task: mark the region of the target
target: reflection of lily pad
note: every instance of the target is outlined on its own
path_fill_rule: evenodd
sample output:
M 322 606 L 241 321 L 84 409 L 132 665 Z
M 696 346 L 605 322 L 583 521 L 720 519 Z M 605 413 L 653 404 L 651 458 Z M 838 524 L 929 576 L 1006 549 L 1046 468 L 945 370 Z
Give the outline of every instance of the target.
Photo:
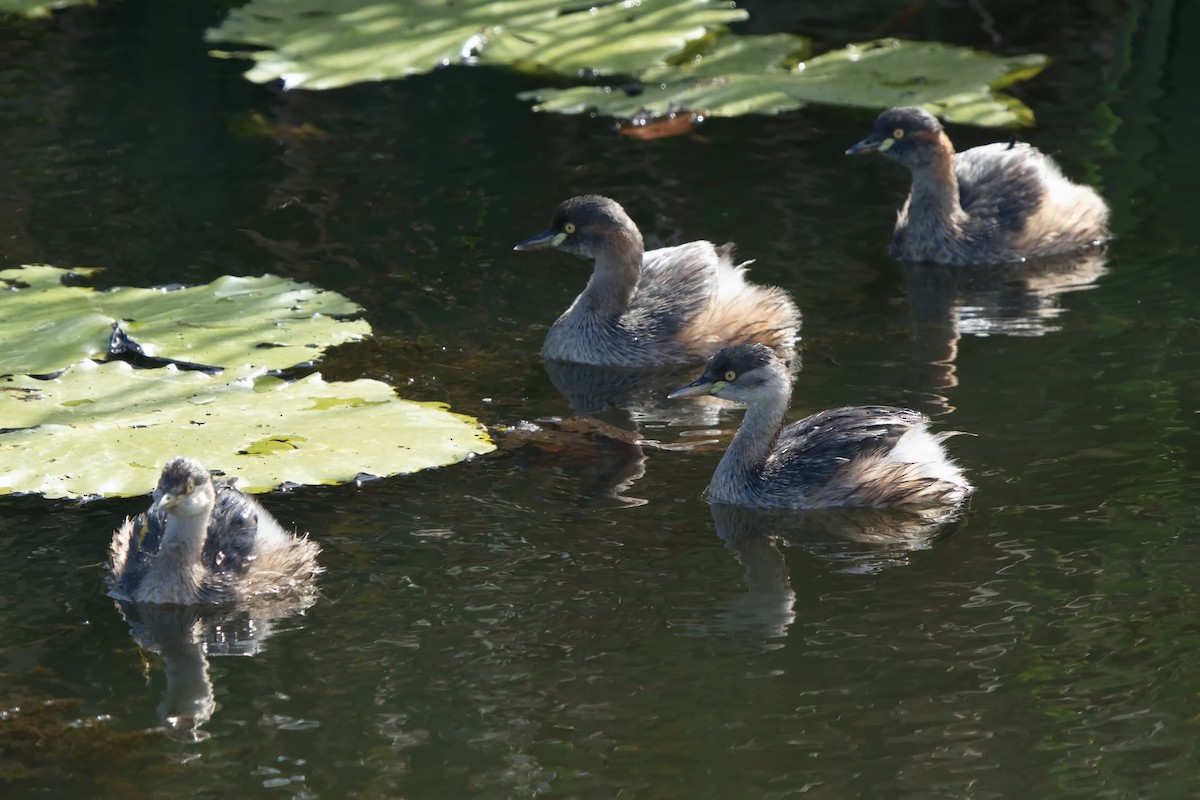
M 399 400 L 388 385 L 370 380 L 327 384 L 318 374 L 289 383 L 249 370 L 230 371 L 219 377 L 171 368 L 140 371 L 120 362 L 104 364 L 84 360 L 50 381 L 17 376 L 0 379 L 0 418 L 8 431 L 0 435 L 0 493 L 31 492 L 53 497 L 132 496 L 151 490 L 163 461 L 176 454 L 191 455 L 210 467 L 241 478 L 240 486 L 253 491 L 269 490 L 287 481 L 308 484 L 347 482 L 361 473 L 385 476 L 453 463 L 495 448 L 474 419 L 446 411 L 443 405 Z
M 540 100 L 535 110 L 574 114 L 591 111 L 622 118 L 687 110 L 712 116 L 733 116 L 748 113 L 779 113 L 813 103 L 881 108 L 917 104 L 953 122 L 993 126 L 1026 125 L 1032 122 L 1032 112 L 1017 100 L 994 90 L 1037 74 L 1048 63 L 1045 56 L 1034 54 L 1006 58 L 946 44 L 885 40 L 847 47 L 811 59 L 790 70 L 785 64 L 803 50 L 806 41 L 785 35 L 756 37 L 725 35 L 711 49 L 681 66 L 658 66 L 645 71 L 633 87 L 582 87 L 537 90 L 521 94 L 521 98 Z
M 47 17 L 54 10 L 86 3 L 90 4 L 92 0 L 0 0 L 0 18 L 6 14 L 16 14 L 29 17 Z
M 664 59 L 705 35 L 708 28 L 747 18 L 746 12 L 715 0 L 641 0 L 637 2 L 573 3 L 567 0 L 345 0 L 332 7 L 323 0 L 252 0 L 205 34 L 207 40 L 271 48 L 253 52 L 214 51 L 214 55 L 250 58 L 257 62 L 246 77 L 258 83 L 281 79 L 288 88 L 329 89 L 364 81 L 397 78 L 475 59 L 492 64 L 526 64 L 571 75 L 586 71 L 598 75 L 636 72 Z
M 224 276 L 206 285 L 172 290 L 121 287 L 101 292 L 89 288 L 63 285 L 62 278 L 72 272 L 45 265 L 0 271 L 0 342 L 0 374 L 49 374 L 81 360 L 106 354 L 114 321 L 150 355 L 222 367 L 255 366 L 282 369 L 317 359 L 328 346 L 363 338 L 371 330 L 364 320 L 337 320 L 330 315 L 354 315 L 362 309 L 341 295 L 275 276 L 248 278 Z M 74 270 L 74 275 L 87 275 L 97 270 Z

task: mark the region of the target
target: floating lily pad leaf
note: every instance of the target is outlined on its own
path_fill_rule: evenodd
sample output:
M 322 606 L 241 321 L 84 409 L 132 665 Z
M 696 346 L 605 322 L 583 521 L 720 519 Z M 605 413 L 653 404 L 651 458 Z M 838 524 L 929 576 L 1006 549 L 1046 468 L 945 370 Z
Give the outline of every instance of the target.
M 921 106 L 953 122 L 988 126 L 1033 124 L 1033 113 L 1016 99 L 998 94 L 997 90 L 1039 74 L 1049 62 L 1048 57 L 1037 53 L 1010 57 L 1000 57 L 981 51 L 934 42 L 911 42 L 889 39 L 856 45 L 824 54 L 807 62 L 795 75 L 798 87 L 794 92 L 808 102 L 880 108 L 907 105 Z
M 634 74 L 679 52 L 689 43 L 703 38 L 711 28 L 748 18 L 747 12 L 724 3 L 707 0 L 626 0 L 586 10 L 582 9 L 545 20 L 510 26 L 489 42 L 481 52 L 485 63 L 528 63 L 563 74 L 572 75 L 585 72 L 592 75 Z
M 50 381 L 15 375 L 0 379 L 0 419 L 8 430 L 0 435 L 0 493 L 27 492 L 53 497 L 134 496 L 150 491 L 165 460 L 179 453 L 195 457 L 210 468 L 240 477 L 239 487 L 262 492 L 285 483 L 326 484 L 352 481 L 361 473 L 386 476 L 455 463 L 471 455 L 495 449 L 476 419 L 447 411 L 443 404 L 409 402 L 396 397 L 390 386 L 370 379 L 328 384 L 317 374 L 289 383 L 250 369 L 231 370 L 219 376 L 172 368 L 137 370 L 122 362 L 102 364 L 84 360 Z
M 206 32 L 206 40 L 269 48 L 254 52 L 217 50 L 212 55 L 252 59 L 257 63 L 245 76 L 259 84 L 281 78 L 287 88 L 328 89 L 365 81 L 399 78 L 455 63 L 523 64 L 573 75 L 583 72 L 600 75 L 637 72 L 682 50 L 687 44 L 704 36 L 708 28 L 747 18 L 746 12 L 723 0 L 599 0 L 591 6 L 569 0 L 345 0 L 332 8 L 323 0 L 253 0 L 242 8 L 231 11 L 221 25 Z
M 0 17 L 9 14 L 14 14 L 29 17 L 49 17 L 52 11 L 73 5 L 92 4 L 91 0 L 0 0 Z
M 688 111 L 714 116 L 735 116 L 748 113 L 780 113 L 812 103 L 879 108 L 906 105 L 919 105 L 953 122 L 991 126 L 1029 125 L 1033 120 L 1032 111 L 1015 99 L 996 90 L 1039 73 L 1049 61 L 1044 55 L 1034 54 L 1005 58 L 965 48 L 936 43 L 883 40 L 856 45 L 815 57 L 791 69 L 785 67 L 792 53 L 786 36 L 724 36 L 707 52 L 686 65 L 656 67 L 646 71 L 633 89 L 604 86 L 535 90 L 519 96 L 539 101 L 534 110 L 567 113 L 595 112 L 620 118 Z
M 275 276 L 245 278 L 225 276 L 205 285 L 172 290 L 120 287 L 105 291 L 63 284 L 65 275 L 87 276 L 97 269 L 66 270 L 40 265 L 0 271 L 0 342 L 0 374 L 49 374 L 83 359 L 106 355 L 114 322 L 149 355 L 220 367 L 256 366 L 279 370 L 317 359 L 328 346 L 363 338 L 371 330 L 365 321 L 334 318 L 361 312 L 361 308 L 341 295 Z
M 594 86 L 535 90 L 522 93 L 519 98 L 539 100 L 534 110 L 573 114 L 595 110 L 605 115 L 621 118 L 632 118 L 639 115 L 663 115 L 676 111 L 691 111 L 711 116 L 737 116 L 750 113 L 773 114 L 802 107 L 805 103 L 787 92 L 792 75 L 782 68 L 807 52 L 810 40 L 787 33 L 764 36 L 724 36 L 708 51 L 681 65 L 662 65 L 646 70 L 635 83 L 626 82 L 622 87 Z

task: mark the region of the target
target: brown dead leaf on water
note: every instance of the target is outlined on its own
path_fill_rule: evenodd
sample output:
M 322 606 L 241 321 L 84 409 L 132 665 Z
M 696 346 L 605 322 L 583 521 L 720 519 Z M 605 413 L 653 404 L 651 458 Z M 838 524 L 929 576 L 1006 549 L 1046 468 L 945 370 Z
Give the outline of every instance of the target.
M 696 138 L 703 139 L 693 132 L 696 127 L 706 120 L 703 114 L 688 112 L 674 112 L 664 116 L 639 116 L 630 120 L 618 122 L 614 127 L 618 135 L 645 140 L 650 140 L 691 134 Z

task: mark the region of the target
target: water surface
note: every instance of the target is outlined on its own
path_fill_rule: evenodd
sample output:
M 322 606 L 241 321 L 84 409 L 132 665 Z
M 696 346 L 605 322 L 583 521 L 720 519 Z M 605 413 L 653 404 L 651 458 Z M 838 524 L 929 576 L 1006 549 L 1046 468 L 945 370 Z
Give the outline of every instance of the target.
M 870 112 L 813 108 L 781 117 L 710 121 L 690 137 L 644 142 L 616 137 L 605 120 L 533 115 L 512 97 L 537 79 L 466 68 L 328 93 L 288 93 L 242 81 L 237 63 L 208 58 L 200 34 L 221 10 L 129 0 L 0 31 L 0 117 L 8 153 L 0 167 L 0 264 L 102 265 L 105 284 L 204 282 L 223 274 L 284 273 L 342 292 L 364 306 L 376 339 L 334 351 L 320 368 L 330 378 L 383 377 L 414 399 L 445 400 L 495 426 L 562 417 L 561 432 L 512 443 L 500 457 L 361 485 L 302 489 L 263 498 L 283 524 L 309 530 L 325 549 L 321 599 L 304 614 L 274 621 L 249 657 L 212 656 L 207 667 L 217 707 L 195 742 L 161 732 L 165 659 L 141 649 L 102 587 L 101 562 L 111 529 L 145 499 L 76 503 L 0 498 L 0 673 L 8 718 L 0 721 L 0 765 L 15 796 L 218 796 L 281 792 L 299 797 L 1122 797 L 1186 797 L 1200 768 L 1197 481 L 1199 243 L 1192 133 L 1200 127 L 1184 57 L 1200 34 L 1198 7 L 1163 3 L 1091 17 L 1007 2 L 986 25 L 967 2 L 890 19 L 883 32 L 1055 56 L 1055 65 L 1019 91 L 1040 119 L 1027 137 L 1112 201 L 1116 238 L 1103 259 L 981 276 L 892 264 L 884 250 L 906 175 L 882 160 L 840 158 L 870 128 Z M 939 426 L 977 433 L 950 442 L 980 488 L 967 516 L 949 530 L 877 515 L 766 516 L 709 506 L 698 498 L 740 414 L 668 404 L 649 395 L 585 422 L 549 379 L 536 351 L 546 328 L 586 281 L 586 266 L 563 255 L 512 253 L 512 244 L 544 227 L 559 200 L 588 190 L 618 198 L 654 244 L 735 239 L 758 279 L 789 288 L 804 309 L 804 358 L 793 415 L 844 403 L 898 403 L 936 415 Z M 850 3 L 837 18 L 791 3 L 755 6 L 753 30 L 809 33 L 829 47 L 877 34 L 888 4 Z M 954 128 L 961 148 L 998 138 L 994 132 Z

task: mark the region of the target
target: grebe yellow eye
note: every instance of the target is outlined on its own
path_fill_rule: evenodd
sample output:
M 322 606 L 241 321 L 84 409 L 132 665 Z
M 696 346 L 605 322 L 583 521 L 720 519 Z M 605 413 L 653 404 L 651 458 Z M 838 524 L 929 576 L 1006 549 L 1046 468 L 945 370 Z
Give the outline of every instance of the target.
M 566 222 L 563 229 L 567 234 L 573 234 L 576 230 L 576 225 L 571 222 Z
M 892 138 L 897 139 L 902 139 L 905 135 L 904 129 L 900 128 L 895 128 L 892 133 Z
M 724 375 L 724 380 L 727 382 L 731 382 L 735 381 L 737 376 L 736 372 L 732 370 L 727 370 Z

